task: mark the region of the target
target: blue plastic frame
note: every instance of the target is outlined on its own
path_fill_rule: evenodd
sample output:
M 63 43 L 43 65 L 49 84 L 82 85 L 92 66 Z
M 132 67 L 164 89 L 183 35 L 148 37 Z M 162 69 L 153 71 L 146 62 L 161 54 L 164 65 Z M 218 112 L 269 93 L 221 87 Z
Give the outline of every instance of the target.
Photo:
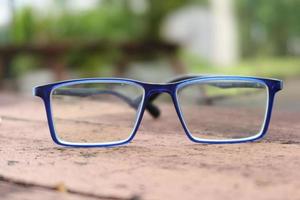
M 254 77 L 232 76 L 192 76 L 188 78 L 178 79 L 180 81 L 158 84 L 160 83 L 148 83 L 135 80 L 118 78 L 94 78 L 71 80 L 49 84 L 41 86 L 35 87 L 33 91 L 34 95 L 43 99 L 45 105 L 49 127 L 52 139 L 56 144 L 71 147 L 109 147 L 121 145 L 128 143 L 133 139 L 140 125 L 146 107 L 152 101 L 151 97 L 156 96 L 162 93 L 169 93 L 172 99 L 178 116 L 186 134 L 190 140 L 197 143 L 216 144 L 224 144 L 248 142 L 254 141 L 262 138 L 267 132 L 271 118 L 274 99 L 276 93 L 283 88 L 283 83 L 281 80 L 264 78 Z M 139 108 L 134 128 L 130 136 L 126 139 L 122 141 L 106 143 L 90 143 L 86 144 L 80 143 L 71 143 L 60 140 L 56 134 L 52 116 L 51 99 L 52 92 L 57 88 L 64 86 L 82 83 L 110 83 L 121 83 L 135 85 L 143 89 L 144 92 L 141 105 Z M 225 81 L 223 80 L 234 81 L 243 81 L 260 83 L 266 86 L 268 95 L 267 109 L 266 111 L 264 123 L 260 132 L 256 135 L 251 137 L 240 139 L 216 140 L 194 138 L 190 132 L 183 118 L 177 96 L 178 92 L 183 86 L 197 82 L 202 83 L 213 81 Z

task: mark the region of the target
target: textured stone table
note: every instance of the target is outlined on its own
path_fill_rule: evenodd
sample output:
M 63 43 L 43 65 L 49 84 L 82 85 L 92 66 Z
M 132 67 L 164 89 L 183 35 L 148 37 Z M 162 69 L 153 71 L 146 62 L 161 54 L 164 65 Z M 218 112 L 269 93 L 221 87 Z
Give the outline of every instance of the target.
M 192 143 L 185 135 L 178 120 L 173 108 L 163 107 L 163 114 L 159 121 L 146 117 L 132 143 L 123 147 L 111 148 L 76 149 L 59 147 L 52 142 L 46 122 L 44 107 L 40 99 L 0 93 L 0 115 L 2 119 L 0 126 L 0 199 L 76 199 L 197 199 L 201 198 L 206 199 L 300 199 L 300 110 L 299 103 L 300 95 L 287 89 L 279 95 L 269 133 L 265 139 L 258 142 L 234 145 L 204 145 Z M 289 88 L 296 87 L 294 82 Z

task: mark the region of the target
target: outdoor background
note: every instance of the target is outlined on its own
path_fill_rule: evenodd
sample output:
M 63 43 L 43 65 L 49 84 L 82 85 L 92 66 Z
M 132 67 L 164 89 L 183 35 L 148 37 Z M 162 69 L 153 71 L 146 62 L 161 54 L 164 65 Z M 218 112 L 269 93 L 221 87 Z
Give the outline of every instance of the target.
M 222 1 L 214 0 L 170 0 L 166 1 L 154 0 L 88 0 L 84 1 L 74 0 L 0 0 L 0 85 L 3 90 L 15 90 L 27 93 L 31 91 L 32 86 L 58 80 L 79 77 L 90 77 L 117 76 L 128 77 L 142 80 L 162 82 L 175 75 L 186 73 L 211 74 L 233 74 L 262 76 L 287 79 L 296 79 L 300 77 L 300 14 L 299 10 L 300 2 L 296 0 L 268 1 L 246 0 L 226 0 Z
M 230 199 L 257 200 L 276 199 L 299 200 L 300 194 L 300 10 L 300 0 L 129 0 L 0 0 L 0 191 L 1 199 L 11 200 L 22 199 L 38 200 L 43 199 L 116 199 L 120 200 L 187 199 Z M 52 142 L 49 132 L 44 104 L 39 98 L 32 96 L 32 88 L 37 85 L 65 79 L 89 77 L 127 77 L 150 82 L 164 82 L 175 76 L 187 73 L 199 74 L 250 75 L 284 79 L 284 88 L 276 96 L 269 131 L 263 139 L 252 143 L 225 145 L 206 145 L 193 143 L 186 137 L 173 107 L 167 104 L 172 99 L 166 94 L 162 94 L 163 102 L 154 102 L 162 110 L 160 118 L 156 120 L 145 114 L 137 134 L 131 143 L 125 146 L 113 148 L 67 148 L 61 147 Z M 198 117 L 195 124 L 205 128 L 205 119 L 210 119 L 214 127 L 219 121 L 216 115 L 220 109 L 211 112 L 202 109 L 204 117 Z M 240 115 L 235 115 L 232 108 L 228 108 L 228 114 L 218 115 L 226 118 L 225 122 L 240 122 Z M 101 111 L 92 104 L 89 108 L 96 112 L 91 116 L 102 122 Z M 243 116 L 251 116 L 255 110 L 244 112 L 240 109 L 235 109 Z M 258 105 L 245 95 L 253 107 Z M 236 107 L 243 105 L 238 97 Z M 253 120 L 244 120 L 252 126 Z M 119 114 L 117 109 L 111 109 L 115 113 Z M 110 117 L 107 121 L 114 122 Z

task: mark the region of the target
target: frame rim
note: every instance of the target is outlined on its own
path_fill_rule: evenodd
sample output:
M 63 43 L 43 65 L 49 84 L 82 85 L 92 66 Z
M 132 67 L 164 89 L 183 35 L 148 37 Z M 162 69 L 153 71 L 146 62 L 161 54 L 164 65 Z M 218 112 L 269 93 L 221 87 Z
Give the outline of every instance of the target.
M 105 77 L 101 78 L 92 78 L 74 79 L 52 83 L 35 87 L 33 90 L 33 95 L 37 96 L 43 99 L 45 105 L 48 123 L 52 139 L 56 144 L 69 147 L 109 147 L 118 146 L 129 143 L 133 139 L 137 132 L 144 114 L 146 104 L 151 96 L 156 93 L 162 93 L 164 92 L 169 93 L 173 101 L 174 106 L 184 131 L 190 140 L 196 143 L 213 144 L 219 144 L 242 143 L 255 141 L 261 139 L 267 132 L 270 122 L 272 113 L 275 94 L 283 88 L 283 81 L 276 79 L 256 77 L 247 76 L 225 75 L 207 75 L 203 76 L 195 77 L 171 83 L 149 83 L 131 79 L 121 78 L 109 78 Z M 51 98 L 52 91 L 57 88 L 66 85 L 72 85 L 75 83 L 89 83 L 87 82 L 96 83 L 104 83 L 109 81 L 116 83 L 128 83 L 140 87 L 143 91 L 143 98 L 139 107 L 139 111 L 137 115 L 135 125 L 130 135 L 127 139 L 118 142 L 102 143 L 69 143 L 60 141 L 56 135 L 54 127 L 54 123 L 52 119 Z M 231 139 L 227 141 L 217 141 L 197 140 L 192 137 L 183 120 L 183 116 L 180 109 L 177 92 L 180 87 L 194 81 L 206 81 L 208 80 L 250 80 L 262 83 L 267 86 L 268 92 L 268 98 L 266 112 L 266 116 L 260 134 L 256 134 L 253 138 L 248 138 L 241 140 L 235 140 Z
M 45 104 L 47 104 L 46 109 L 48 109 L 47 113 L 49 117 L 48 118 L 48 123 L 50 130 L 52 138 L 56 144 L 73 147 L 109 147 L 122 145 L 130 142 L 134 137 L 139 127 L 143 112 L 144 112 L 145 104 L 145 98 L 146 94 L 145 89 L 142 85 L 138 84 L 138 83 L 127 80 L 115 79 L 80 79 L 76 80 L 73 80 L 61 82 L 56 83 L 47 85 L 45 86 L 49 87 L 49 93 L 45 99 L 44 100 Z M 142 99 L 137 112 L 135 119 L 134 125 L 129 135 L 126 139 L 114 142 L 90 143 L 69 142 L 61 140 L 57 134 L 53 117 L 52 100 L 52 94 L 55 89 L 65 86 L 72 85 L 80 84 L 84 84 L 86 83 L 124 83 L 126 84 L 135 86 L 141 89 L 143 93 L 142 95 Z
M 269 116 L 268 114 L 270 107 L 270 99 L 271 101 L 270 95 L 271 91 L 268 84 L 265 81 L 258 79 L 250 77 L 226 77 L 226 79 L 223 77 L 212 77 L 208 79 L 204 78 L 205 79 L 197 79 L 197 78 L 190 81 L 181 83 L 177 85 L 175 93 L 176 105 L 176 111 L 178 108 L 178 117 L 179 117 L 186 134 L 190 140 L 197 143 L 214 144 L 219 144 L 238 143 L 242 143 L 249 142 L 257 140 L 265 135 L 266 131 L 265 132 L 265 128 L 267 124 Z M 179 90 L 183 88 L 184 86 L 189 85 L 195 83 L 206 83 L 210 81 L 223 81 L 221 80 L 238 81 L 244 81 L 260 83 L 264 85 L 266 89 L 267 98 L 265 103 L 266 107 L 264 113 L 263 123 L 261 125 L 258 133 L 252 136 L 243 138 L 234 139 L 209 139 L 201 138 L 193 136 L 193 135 L 189 129 L 185 119 L 181 108 L 179 99 L 178 94 Z

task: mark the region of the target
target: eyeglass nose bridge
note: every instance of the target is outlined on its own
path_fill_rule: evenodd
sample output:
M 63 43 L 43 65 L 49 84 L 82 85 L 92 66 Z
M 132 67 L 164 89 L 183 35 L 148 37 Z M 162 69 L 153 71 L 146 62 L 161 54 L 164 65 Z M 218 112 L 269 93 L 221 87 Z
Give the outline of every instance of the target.
M 163 93 L 167 93 L 170 94 L 170 91 L 166 89 L 162 89 L 164 88 L 160 89 L 153 89 L 148 92 L 148 97 L 150 97 L 154 95 L 158 95 Z
M 151 87 L 149 89 L 147 93 L 147 97 L 149 98 L 155 96 L 157 96 L 163 93 L 167 93 L 172 96 L 172 94 L 174 90 L 174 85 L 172 84 L 167 84 L 163 85 L 154 85 Z

